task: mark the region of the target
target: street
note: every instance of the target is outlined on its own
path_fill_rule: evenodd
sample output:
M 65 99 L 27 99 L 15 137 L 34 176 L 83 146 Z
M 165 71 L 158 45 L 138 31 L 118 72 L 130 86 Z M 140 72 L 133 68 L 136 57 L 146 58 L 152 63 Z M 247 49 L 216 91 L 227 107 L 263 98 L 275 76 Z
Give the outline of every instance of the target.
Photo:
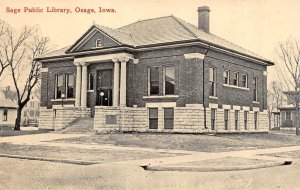
M 9 158 L 0 158 L 0 172 L 1 176 L 0 181 L 1 190 L 20 189 L 173 189 L 227 189 L 251 189 L 255 190 L 274 189 L 299 189 L 300 183 L 300 167 L 299 160 L 288 166 L 281 166 L 269 168 L 239 171 L 213 172 L 159 172 L 145 171 L 140 167 L 131 165 L 114 164 L 96 165 L 84 166 L 72 164 L 58 163 L 40 161 L 24 160 Z

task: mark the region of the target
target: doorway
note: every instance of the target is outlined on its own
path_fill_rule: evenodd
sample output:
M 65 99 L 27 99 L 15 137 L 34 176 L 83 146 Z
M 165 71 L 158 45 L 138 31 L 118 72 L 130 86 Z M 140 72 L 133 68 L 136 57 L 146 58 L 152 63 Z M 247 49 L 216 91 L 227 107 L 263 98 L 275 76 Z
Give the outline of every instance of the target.
M 113 85 L 112 76 L 113 70 L 111 69 L 107 69 L 103 70 L 98 70 L 97 72 L 96 91 L 96 105 L 99 106 L 112 106 L 112 91 Z

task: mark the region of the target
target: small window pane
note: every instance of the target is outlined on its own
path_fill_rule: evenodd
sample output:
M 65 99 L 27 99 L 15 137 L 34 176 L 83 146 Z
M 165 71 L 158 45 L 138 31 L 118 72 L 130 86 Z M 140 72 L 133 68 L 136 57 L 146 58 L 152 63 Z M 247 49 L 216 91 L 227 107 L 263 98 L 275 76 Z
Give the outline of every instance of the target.
M 164 128 L 167 129 L 173 129 L 174 119 L 174 109 L 172 108 L 164 108 Z
M 173 66 L 169 66 L 165 67 L 165 95 L 175 94 L 175 67 Z
M 225 110 L 224 113 L 224 118 L 225 126 L 225 130 L 228 130 L 228 124 L 229 120 L 228 122 L 229 118 L 229 110 Z
M 239 81 L 238 76 L 239 76 L 238 73 L 234 73 L 233 84 L 233 85 L 238 86 L 238 79 Z
M 150 67 L 150 95 L 159 95 L 159 68 L 157 67 Z
M 3 121 L 7 121 L 8 111 L 9 110 L 5 109 L 3 111 Z
M 225 72 L 224 70 L 223 76 L 224 80 L 224 84 L 229 84 L 229 72 L 227 69 Z
M 244 88 L 248 87 L 248 86 L 247 82 L 248 83 L 247 79 L 247 75 L 242 75 L 242 85 L 241 83 L 242 87 L 246 87 Z
M 149 108 L 149 128 L 152 129 L 158 129 L 158 109 L 156 108 Z
M 156 108 L 149 108 L 149 118 L 158 118 L 158 109 Z
M 94 74 L 93 73 L 89 73 L 89 83 L 88 88 L 89 90 L 93 90 L 94 88 Z
M 174 109 L 172 108 L 165 108 L 164 110 L 164 114 L 165 118 L 174 118 Z
M 216 118 L 216 109 L 211 109 L 211 130 L 215 130 Z
M 74 96 L 74 74 L 66 74 L 66 98 L 73 98 Z

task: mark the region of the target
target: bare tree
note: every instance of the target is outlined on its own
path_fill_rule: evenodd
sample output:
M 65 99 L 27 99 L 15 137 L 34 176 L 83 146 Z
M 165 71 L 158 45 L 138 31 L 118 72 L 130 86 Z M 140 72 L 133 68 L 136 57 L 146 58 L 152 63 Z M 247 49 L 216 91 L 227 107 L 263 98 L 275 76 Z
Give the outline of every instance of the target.
M 285 101 L 285 96 L 283 93 L 282 87 L 281 83 L 277 81 L 273 81 L 271 85 L 271 88 L 267 91 L 267 95 L 268 101 L 267 107 L 269 122 L 269 129 L 271 129 L 271 119 L 274 111 L 276 111 L 282 106 L 284 101 Z
M 295 96 L 294 101 L 293 103 L 296 109 L 295 119 L 296 131 L 296 135 L 300 135 L 299 126 L 300 122 L 299 121 L 299 106 L 300 84 L 300 50 L 299 41 L 292 37 L 289 38 L 289 39 L 284 42 L 279 43 L 279 47 L 277 51 L 278 56 L 280 60 L 279 65 L 277 69 L 279 78 L 282 83 L 283 84 L 285 89 L 289 91 L 293 91 Z
M 17 116 L 15 124 L 14 130 L 20 130 L 21 114 L 22 110 L 27 103 L 30 99 L 30 96 L 35 86 L 38 82 L 40 78 L 41 63 L 36 61 L 35 62 L 35 58 L 47 52 L 49 39 L 41 36 L 40 31 L 38 27 L 32 27 L 24 26 L 20 32 L 17 31 L 10 26 L 5 35 L 5 41 L 4 45 L 5 58 L 8 62 L 17 95 L 17 102 L 18 106 L 17 111 Z
M 8 61 L 6 60 L 4 55 L 5 53 L 6 52 L 2 51 L 1 50 L 3 50 L 3 45 L 5 33 L 6 33 L 9 27 L 9 25 L 5 22 L 2 20 L 0 20 L 0 21 L 0 78 L 6 68 L 9 66 Z

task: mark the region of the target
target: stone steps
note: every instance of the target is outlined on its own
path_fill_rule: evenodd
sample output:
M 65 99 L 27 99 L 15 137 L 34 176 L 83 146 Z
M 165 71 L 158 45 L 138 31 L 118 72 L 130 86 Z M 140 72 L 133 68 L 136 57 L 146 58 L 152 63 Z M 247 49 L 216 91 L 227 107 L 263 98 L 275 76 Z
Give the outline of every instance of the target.
M 75 121 L 71 123 L 64 129 L 58 132 L 60 133 L 65 133 L 63 134 L 72 133 L 76 133 L 80 134 L 93 132 L 94 118 L 88 117 L 84 118 L 79 118 L 75 120 Z

